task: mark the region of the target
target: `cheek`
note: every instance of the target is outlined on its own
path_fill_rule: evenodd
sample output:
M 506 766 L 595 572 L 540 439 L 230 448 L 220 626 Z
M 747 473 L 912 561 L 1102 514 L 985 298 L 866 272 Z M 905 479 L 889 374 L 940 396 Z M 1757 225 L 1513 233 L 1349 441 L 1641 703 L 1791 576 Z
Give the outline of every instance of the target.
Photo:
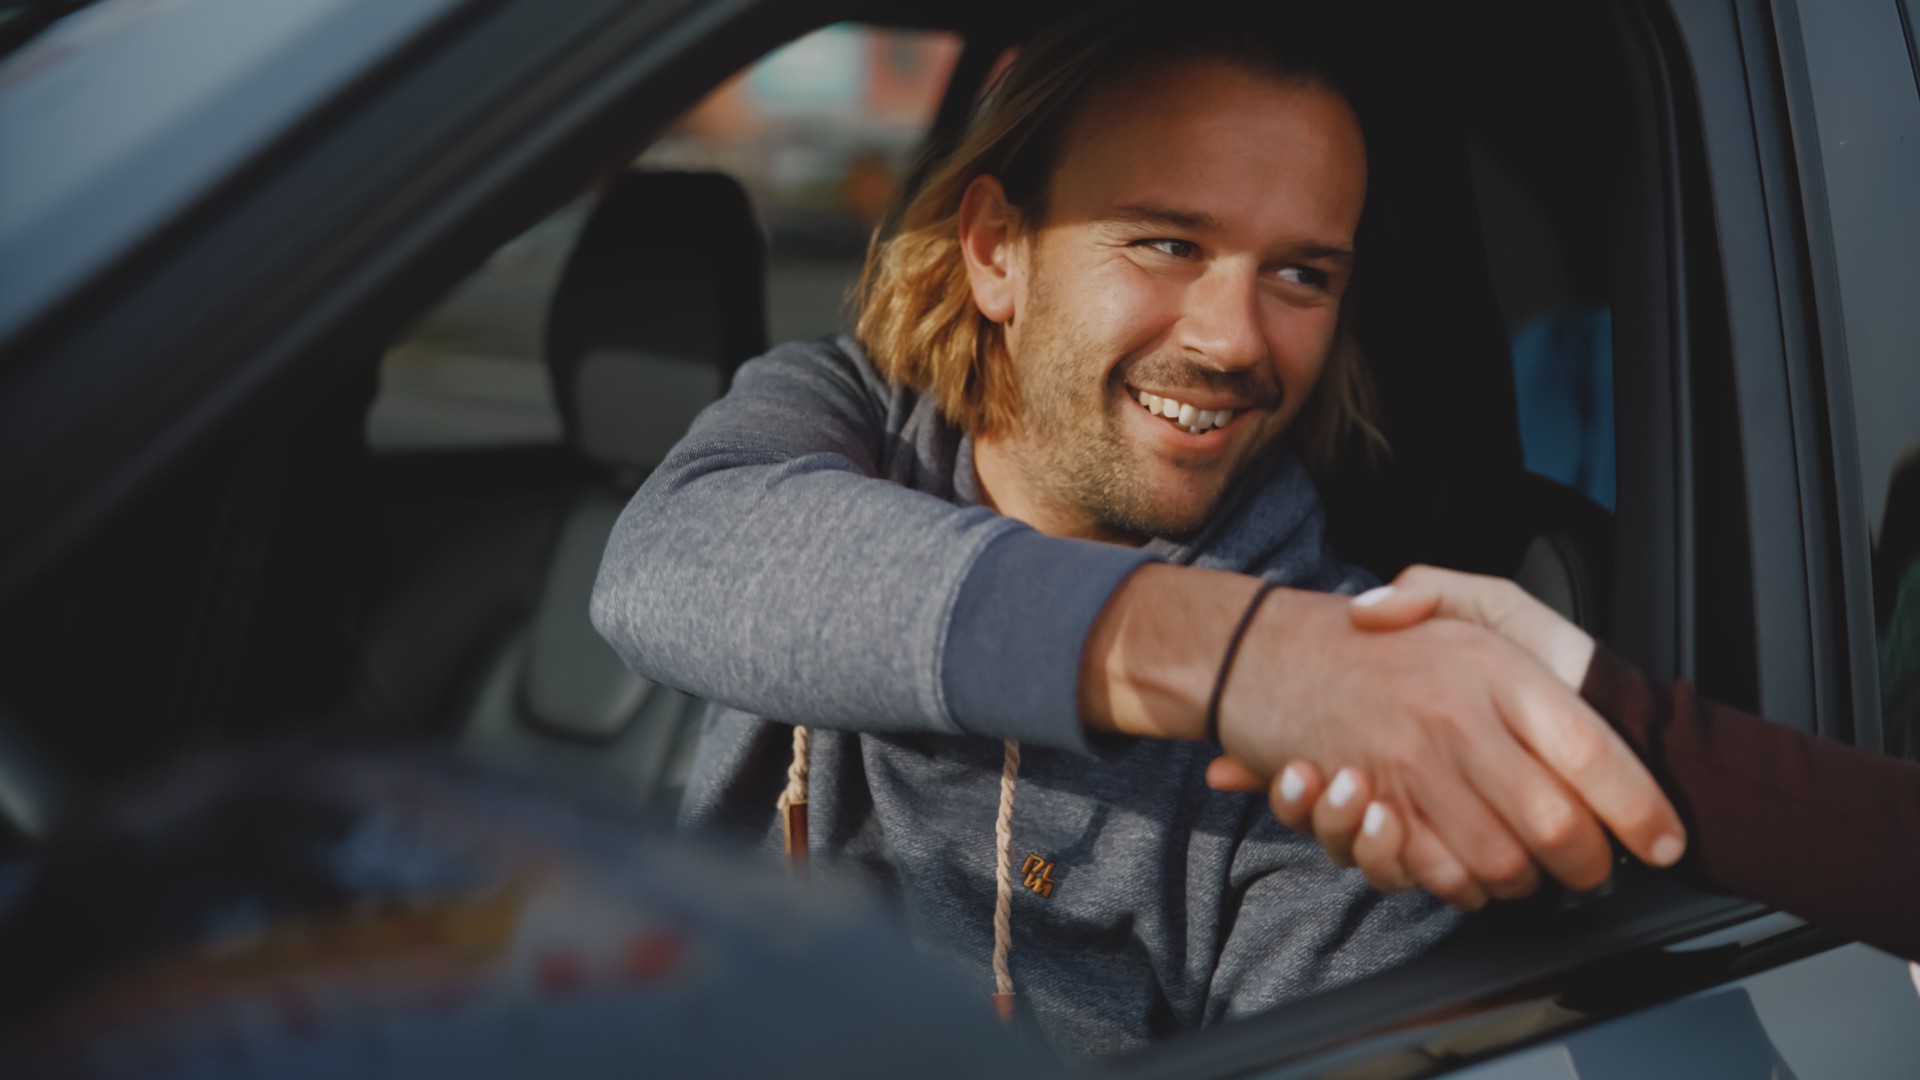
M 1324 369 L 1337 327 L 1338 309 L 1283 310 L 1271 318 L 1267 332 L 1278 374 L 1289 395 L 1297 401 L 1310 390 Z
M 1104 344 L 1108 362 L 1117 361 L 1122 355 L 1149 351 L 1170 333 L 1181 309 L 1178 287 L 1145 273 L 1123 258 L 1117 258 L 1086 275 L 1077 311 L 1089 338 Z

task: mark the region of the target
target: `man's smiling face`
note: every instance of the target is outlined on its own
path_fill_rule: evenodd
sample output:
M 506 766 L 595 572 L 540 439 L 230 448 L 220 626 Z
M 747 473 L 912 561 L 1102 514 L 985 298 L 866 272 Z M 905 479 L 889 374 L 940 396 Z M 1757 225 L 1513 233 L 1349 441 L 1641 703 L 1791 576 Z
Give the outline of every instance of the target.
M 996 262 L 967 230 L 992 223 L 998 183 L 978 180 L 961 219 L 977 301 L 988 317 L 1003 322 L 1020 394 L 1021 430 L 979 438 L 975 455 L 983 486 L 998 507 L 1049 532 L 1119 540 L 1187 534 L 1202 525 L 1230 483 L 1269 449 L 1315 385 L 1334 337 L 1366 184 L 1364 147 L 1357 121 L 1341 96 L 1315 83 L 1286 81 L 1226 62 L 1196 60 L 1160 63 L 1110 80 L 1092 93 L 1065 128 L 1042 222 L 1007 229 Z

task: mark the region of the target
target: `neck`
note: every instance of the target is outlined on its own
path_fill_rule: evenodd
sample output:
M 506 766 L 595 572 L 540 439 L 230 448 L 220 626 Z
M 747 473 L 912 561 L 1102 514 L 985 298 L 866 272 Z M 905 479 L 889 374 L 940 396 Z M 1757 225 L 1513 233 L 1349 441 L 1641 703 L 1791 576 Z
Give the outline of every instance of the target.
M 1047 535 L 1137 546 L 1143 539 L 1112 529 L 1049 490 L 1043 467 L 1036 467 L 1036 456 L 1030 448 L 1007 436 L 975 436 L 972 457 L 982 503 L 1002 514 L 1020 521 Z

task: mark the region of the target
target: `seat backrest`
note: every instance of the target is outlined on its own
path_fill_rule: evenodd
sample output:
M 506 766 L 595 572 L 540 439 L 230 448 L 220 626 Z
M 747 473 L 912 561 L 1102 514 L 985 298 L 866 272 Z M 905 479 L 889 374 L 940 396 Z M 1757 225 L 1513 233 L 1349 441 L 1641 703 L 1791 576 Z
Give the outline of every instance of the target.
M 718 174 L 628 172 L 610 185 L 584 227 L 553 299 L 546 334 L 549 368 L 569 435 L 578 451 L 615 474 L 606 487 L 584 493 L 570 506 L 550 550 L 532 616 L 501 651 L 481 686 L 460 738 L 470 753 L 598 777 L 644 800 L 674 798 L 690 758 L 701 703 L 632 673 L 591 627 L 588 612 L 591 589 L 610 533 L 635 480 L 665 457 L 701 409 L 721 395 L 738 364 L 765 349 L 763 243 L 744 193 L 732 179 Z

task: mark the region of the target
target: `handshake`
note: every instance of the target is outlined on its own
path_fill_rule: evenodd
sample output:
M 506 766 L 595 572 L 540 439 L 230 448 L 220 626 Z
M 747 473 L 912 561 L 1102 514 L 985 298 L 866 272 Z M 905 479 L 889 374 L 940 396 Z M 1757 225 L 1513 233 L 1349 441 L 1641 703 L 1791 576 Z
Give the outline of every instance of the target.
M 1223 791 L 1267 791 L 1275 814 L 1288 827 L 1313 834 L 1337 864 L 1359 867 L 1374 886 L 1388 892 L 1419 887 L 1464 910 L 1532 893 L 1544 871 L 1576 891 L 1597 887 L 1613 869 L 1609 831 L 1634 855 L 1657 868 L 1678 862 L 1688 843 L 1678 813 L 1624 740 L 1577 695 L 1596 647 L 1592 638 L 1508 581 L 1424 567 L 1409 568 L 1393 583 L 1352 599 L 1280 588 L 1268 594 L 1248 577 L 1171 567 L 1146 567 L 1123 587 L 1089 640 L 1081 697 L 1091 726 L 1163 738 L 1201 737 L 1195 701 L 1214 700 L 1222 755 L 1208 766 L 1208 784 Z M 1253 605 L 1236 643 L 1224 634 Z
M 1478 732 L 1465 725 L 1451 733 L 1468 745 L 1443 745 L 1425 739 L 1374 759 L 1374 769 L 1333 759 L 1330 783 L 1320 761 L 1292 759 L 1271 780 L 1230 751 L 1210 764 L 1207 782 L 1220 790 L 1268 790 L 1274 813 L 1288 827 L 1313 834 L 1336 864 L 1359 867 L 1373 886 L 1387 892 L 1422 887 L 1457 907 L 1474 910 L 1491 898 L 1513 899 L 1535 891 L 1541 866 L 1575 891 L 1596 888 L 1610 872 L 1611 851 L 1599 827 L 1605 824 L 1638 858 L 1657 867 L 1671 866 L 1685 851 L 1683 825 L 1649 773 L 1599 716 L 1576 697 L 1595 649 L 1592 638 L 1507 580 L 1414 566 L 1390 584 L 1356 597 L 1347 606 L 1355 629 L 1396 634 L 1440 618 L 1463 624 L 1440 632 L 1459 635 L 1463 669 L 1511 668 L 1502 682 L 1477 688 L 1452 683 L 1431 687 L 1440 717 L 1475 716 L 1472 701 L 1445 708 L 1446 695 L 1481 692 L 1503 729 Z M 1458 760 L 1465 779 L 1485 778 L 1480 790 L 1447 784 L 1421 786 L 1414 778 L 1424 760 Z M 1488 630 L 1526 655 L 1507 658 L 1463 630 Z M 1538 678 L 1544 670 L 1560 688 Z

